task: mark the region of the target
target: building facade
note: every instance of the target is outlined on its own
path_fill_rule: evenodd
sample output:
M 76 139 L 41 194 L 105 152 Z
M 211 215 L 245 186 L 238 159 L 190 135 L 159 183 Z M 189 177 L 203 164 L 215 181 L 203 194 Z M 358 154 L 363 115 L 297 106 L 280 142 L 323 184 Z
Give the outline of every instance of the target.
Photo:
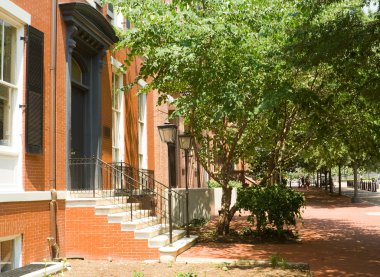
M 98 259 L 109 257 L 128 259 L 158 258 L 158 249 L 149 246 L 146 238 L 138 240 L 133 232 L 122 224 L 110 224 L 114 218 L 96 208 L 102 200 L 88 200 L 99 192 L 103 195 L 112 191 L 112 197 L 119 199 L 124 197 L 128 187 L 129 200 L 133 192 L 150 190 L 157 179 L 160 184 L 168 184 L 167 147 L 160 140 L 156 127 L 167 121 L 170 110 L 169 104 L 156 108 L 157 92 L 138 95 L 139 86 L 145 86 L 142 80 L 128 92 L 124 93 L 121 88 L 135 80 L 142 60 L 136 59 L 125 72 L 122 65 L 128 53 L 127 49 L 115 51 L 114 47 L 118 39 L 114 28 L 130 28 L 130 22 L 113 11 L 112 5 L 103 5 L 97 0 L 42 0 L 38 1 L 18 0 L 0 0 L 0 273 L 32 262 L 57 257 L 81 256 Z M 192 158 L 190 187 L 203 187 L 205 182 L 203 175 Z M 184 170 L 183 153 L 177 149 L 177 187 L 184 187 Z M 154 200 L 155 214 L 160 201 Z M 144 171 L 153 175 L 142 179 Z M 178 120 L 179 129 L 183 130 L 183 124 Z M 143 200 L 150 199 L 146 194 Z M 139 172 L 136 176 L 130 172 Z

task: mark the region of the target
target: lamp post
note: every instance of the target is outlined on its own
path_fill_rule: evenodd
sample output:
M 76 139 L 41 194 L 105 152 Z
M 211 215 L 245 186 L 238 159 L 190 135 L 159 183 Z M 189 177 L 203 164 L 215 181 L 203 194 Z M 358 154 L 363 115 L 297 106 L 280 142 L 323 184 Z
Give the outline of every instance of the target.
M 168 204 L 169 226 L 169 235 L 170 245 L 172 245 L 172 230 L 173 232 L 172 223 L 172 187 L 175 187 L 175 180 L 176 176 L 175 167 L 175 145 L 177 133 L 177 126 L 169 123 L 164 123 L 166 124 L 158 126 L 159 136 L 160 134 L 161 141 L 166 143 L 168 148 L 168 175 L 169 179 L 168 200 Z
M 186 196 L 186 233 L 187 237 L 190 237 L 189 226 L 189 200 L 188 179 L 188 166 L 189 152 L 192 146 L 192 142 L 193 138 L 190 134 L 185 133 L 178 136 L 180 148 L 184 150 L 185 152 L 185 172 Z

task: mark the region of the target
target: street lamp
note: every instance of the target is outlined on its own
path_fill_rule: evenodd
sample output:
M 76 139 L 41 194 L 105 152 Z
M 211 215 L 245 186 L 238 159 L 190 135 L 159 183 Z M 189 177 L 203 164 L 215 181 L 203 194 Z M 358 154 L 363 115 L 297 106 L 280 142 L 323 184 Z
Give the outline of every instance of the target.
M 175 161 L 175 145 L 177 133 L 177 126 L 173 124 L 169 123 L 165 123 L 164 125 L 157 126 L 158 128 L 159 134 L 162 142 L 166 143 L 168 148 L 168 175 L 169 179 L 168 200 L 168 204 L 169 226 L 169 235 L 170 245 L 172 245 L 172 206 L 172 187 L 175 187 L 176 172 Z
M 167 143 L 174 143 L 176 142 L 177 130 L 177 126 L 173 124 L 169 123 L 164 123 L 164 125 L 162 125 L 158 126 L 159 134 L 162 142 Z
M 184 150 L 185 152 L 185 174 L 186 194 L 186 231 L 187 237 L 190 237 L 189 226 L 189 201 L 188 180 L 188 166 L 189 152 L 192 146 L 192 142 L 193 138 L 190 134 L 185 133 L 185 134 L 178 135 L 179 142 L 180 148 Z

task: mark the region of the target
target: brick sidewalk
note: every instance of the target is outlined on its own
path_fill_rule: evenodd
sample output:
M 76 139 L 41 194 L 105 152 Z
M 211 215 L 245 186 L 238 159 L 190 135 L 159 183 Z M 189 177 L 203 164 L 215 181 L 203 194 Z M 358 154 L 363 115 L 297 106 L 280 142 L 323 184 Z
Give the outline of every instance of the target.
M 278 253 L 289 262 L 308 262 L 314 276 L 380 276 L 380 207 L 371 205 L 367 203 L 352 204 L 349 198 L 344 196 L 330 195 L 319 189 L 312 189 L 305 192 L 307 200 L 307 207 L 304 214 L 304 226 L 300 228 L 302 243 L 296 244 L 256 244 L 218 243 L 199 243 L 178 257 L 182 260 L 192 258 L 211 258 L 267 260 L 273 253 Z M 246 218 L 240 217 L 234 217 L 234 226 Z

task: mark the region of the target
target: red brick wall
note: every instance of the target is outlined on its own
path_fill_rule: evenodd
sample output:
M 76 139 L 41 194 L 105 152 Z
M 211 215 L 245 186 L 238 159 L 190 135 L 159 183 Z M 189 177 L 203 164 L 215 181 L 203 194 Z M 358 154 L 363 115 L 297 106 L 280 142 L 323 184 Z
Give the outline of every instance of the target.
M 168 160 L 167 145 L 161 141 L 157 127 L 158 126 L 163 124 L 168 121 L 168 104 L 164 104 L 158 107 L 155 107 L 153 115 L 152 114 L 154 125 L 153 133 L 154 143 L 154 153 L 155 175 L 155 179 L 164 184 L 168 185 Z M 159 95 L 157 91 L 152 92 L 153 96 L 153 102 L 157 104 Z
M 50 190 L 49 180 L 50 170 L 49 156 L 50 146 L 50 88 L 50 41 L 51 37 L 50 22 L 51 0 L 42 0 L 38 1 L 32 5 L 29 0 L 13 0 L 14 3 L 26 11 L 31 14 L 31 25 L 44 33 L 44 112 L 43 145 L 43 153 L 39 155 L 31 155 L 24 153 L 23 174 L 24 178 L 23 183 L 26 191 Z M 58 8 L 57 52 L 56 93 L 57 112 L 56 141 L 57 148 L 56 167 L 56 182 L 58 190 L 64 190 L 66 186 L 66 130 L 66 67 L 65 44 L 65 36 L 66 28 Z M 138 168 L 138 151 L 137 104 L 136 87 L 132 91 L 125 94 L 125 158 L 126 162 Z M 108 138 L 103 136 L 103 150 L 102 157 L 106 162 L 111 162 L 112 158 L 112 88 L 111 84 L 112 80 L 112 71 L 110 63 L 110 51 L 106 51 L 105 64 L 102 74 L 102 122 L 101 129 L 108 126 L 111 130 L 111 137 Z M 134 62 L 128 71 L 126 83 L 130 83 L 136 76 L 135 72 L 136 66 Z M 113 54 L 121 63 L 125 58 L 127 53 L 123 50 Z M 25 126 L 25 118 L 23 118 L 23 129 Z M 61 1 L 59 3 L 75 1 Z M 23 146 L 25 144 L 23 136 Z M 102 13 L 105 14 L 105 8 Z M 152 164 L 150 161 L 150 168 Z
M 78 256 L 88 259 L 106 259 L 110 257 L 115 260 L 120 259 L 142 260 L 147 259 L 159 259 L 158 248 L 148 248 L 148 242 L 144 239 L 134 240 L 134 232 L 126 231 L 121 232 L 121 227 L 119 223 L 108 223 L 106 215 L 95 215 L 95 209 L 91 207 L 85 208 L 66 208 L 66 253 L 67 257 Z
M 22 250 L 23 256 L 22 258 L 23 264 L 27 264 L 31 262 L 40 261 L 44 259 L 50 259 L 50 250 L 47 238 L 50 237 L 50 222 L 49 201 L 37 201 L 33 202 L 0 203 L 0 237 L 17 235 L 22 234 Z M 65 222 L 64 203 L 63 201 L 58 201 L 58 210 L 57 214 L 58 218 L 58 240 L 61 247 L 61 256 L 64 256 L 64 242 L 65 238 L 64 227 Z
M 132 89 L 124 94 L 125 104 L 124 108 L 125 112 L 125 140 L 124 138 L 125 146 L 125 161 L 136 168 L 140 167 L 139 166 L 138 139 L 138 99 L 137 92 L 138 94 L 137 86 L 134 86 Z M 128 70 L 126 81 L 126 85 L 134 81 L 136 77 L 136 63 L 132 62 Z
M 50 188 L 49 183 L 49 163 L 50 139 L 49 135 L 50 127 L 50 96 L 51 92 L 50 75 L 50 68 L 51 64 L 50 57 L 51 23 L 50 24 L 51 7 L 52 1 L 48 0 L 33 1 L 32 5 L 30 0 L 12 0 L 12 2 L 31 14 L 31 25 L 44 33 L 44 106 L 43 139 L 43 153 L 39 155 L 29 155 L 24 152 L 23 175 L 23 183 L 26 191 L 48 190 Z M 58 9 L 57 52 L 57 78 L 56 82 L 57 122 L 57 133 L 56 137 L 57 143 L 57 189 L 61 190 L 65 188 L 65 174 L 66 132 L 66 89 L 65 82 L 66 78 L 65 47 L 65 26 Z M 25 134 L 25 118 L 23 118 L 23 134 Z M 23 135 L 23 152 L 25 143 Z M 23 92 L 25 100 L 25 87 Z

